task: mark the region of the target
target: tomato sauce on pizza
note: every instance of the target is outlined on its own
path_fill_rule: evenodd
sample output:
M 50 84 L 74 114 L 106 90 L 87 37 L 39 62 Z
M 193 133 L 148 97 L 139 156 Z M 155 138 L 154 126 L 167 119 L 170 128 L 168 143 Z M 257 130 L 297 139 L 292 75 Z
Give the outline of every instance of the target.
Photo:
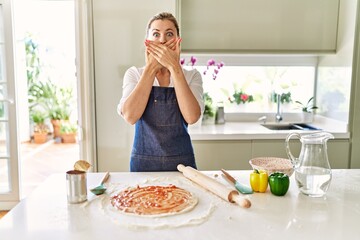
M 198 201 L 196 197 L 193 194 L 186 190 L 173 185 L 167 186 L 147 186 L 130 188 L 126 189 L 111 197 L 111 202 L 112 206 L 125 213 L 149 216 L 170 215 L 177 214 L 188 211 L 194 208 Z

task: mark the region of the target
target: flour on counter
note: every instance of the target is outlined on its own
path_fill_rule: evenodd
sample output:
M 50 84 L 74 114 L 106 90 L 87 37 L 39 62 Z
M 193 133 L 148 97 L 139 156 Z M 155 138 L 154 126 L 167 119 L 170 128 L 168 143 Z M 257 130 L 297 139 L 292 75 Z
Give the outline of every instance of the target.
M 101 216 L 111 220 L 111 222 L 120 226 L 125 227 L 131 230 L 146 229 L 160 229 L 173 228 L 192 225 L 198 225 L 203 223 L 208 220 L 214 210 L 221 199 L 187 179 L 180 177 L 174 177 L 170 178 L 166 177 L 167 178 L 153 178 L 132 184 L 127 184 L 115 183 L 109 184 L 107 192 L 105 194 L 89 199 L 88 203 L 83 205 L 92 216 L 99 217 Z M 110 198 L 117 193 L 126 188 L 137 185 L 141 186 L 160 185 L 166 186 L 171 184 L 183 188 L 195 195 L 198 199 L 198 203 L 192 210 L 181 214 L 155 217 L 147 217 L 124 214 L 110 204 Z

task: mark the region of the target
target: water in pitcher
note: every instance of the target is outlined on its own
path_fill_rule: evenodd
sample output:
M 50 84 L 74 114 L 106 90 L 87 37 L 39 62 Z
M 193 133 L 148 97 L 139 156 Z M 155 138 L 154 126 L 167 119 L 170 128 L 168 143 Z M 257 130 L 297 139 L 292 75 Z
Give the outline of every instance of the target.
M 316 167 L 310 166 L 303 166 L 296 169 L 295 174 L 295 178 L 298 186 L 301 192 L 306 195 L 313 197 L 320 197 L 324 195 L 327 191 L 330 185 L 331 179 L 331 170 L 327 168 Z

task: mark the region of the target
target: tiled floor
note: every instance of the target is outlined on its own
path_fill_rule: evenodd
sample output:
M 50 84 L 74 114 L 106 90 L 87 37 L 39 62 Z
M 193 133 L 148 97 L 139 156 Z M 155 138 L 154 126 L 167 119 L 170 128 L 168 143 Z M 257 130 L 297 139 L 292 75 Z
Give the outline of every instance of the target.
M 73 168 L 74 163 L 79 159 L 79 144 L 69 144 L 55 143 L 51 140 L 43 144 L 25 143 L 21 143 L 21 193 L 21 198 L 28 196 L 35 188 L 49 176 L 54 173 L 64 173 L 68 170 L 74 169 Z
M 43 144 L 22 143 L 20 148 L 21 186 L 20 194 L 21 198 L 25 198 L 27 196 L 40 184 L 53 173 L 64 173 L 64 177 L 66 171 L 72 169 L 74 164 L 79 158 L 79 144 L 69 144 L 55 143 L 51 140 Z M 6 211 L 0 211 L 0 220 L 8 212 Z

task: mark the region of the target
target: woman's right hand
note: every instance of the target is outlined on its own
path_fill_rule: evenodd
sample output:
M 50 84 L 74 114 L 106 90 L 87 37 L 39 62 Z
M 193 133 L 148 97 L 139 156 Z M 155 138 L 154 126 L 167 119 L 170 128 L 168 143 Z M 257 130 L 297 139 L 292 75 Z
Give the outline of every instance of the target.
M 147 48 L 148 47 L 148 43 L 152 41 L 148 40 L 145 40 L 146 51 L 145 54 L 146 61 L 146 65 L 148 65 L 155 68 L 156 71 L 161 69 L 164 66 L 160 64 L 149 51 Z M 177 38 L 174 38 L 164 43 L 164 47 L 165 46 L 172 50 L 176 50 Z
M 145 40 L 145 44 L 146 48 L 145 55 L 146 66 L 148 66 L 154 69 L 155 71 L 156 72 L 162 68 L 162 66 L 150 53 L 147 48 L 147 42 L 151 40 Z
M 180 67 L 180 46 L 181 38 L 174 38 L 165 43 L 161 43 L 157 41 L 148 41 L 145 43 L 147 47 L 147 51 L 163 66 L 169 70 L 170 72 L 174 69 L 171 68 L 176 68 Z
M 165 43 L 164 45 L 168 47 L 168 48 L 172 50 L 176 50 L 176 46 L 178 38 L 172 38 L 172 39 Z

